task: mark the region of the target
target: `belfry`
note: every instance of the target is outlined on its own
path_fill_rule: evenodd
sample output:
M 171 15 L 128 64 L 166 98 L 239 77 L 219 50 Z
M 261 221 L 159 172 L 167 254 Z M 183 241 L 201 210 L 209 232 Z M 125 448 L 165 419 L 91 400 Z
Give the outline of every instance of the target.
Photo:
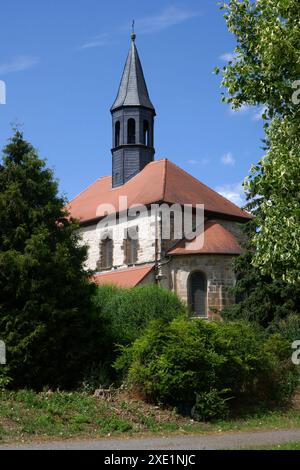
M 149 97 L 147 87 L 137 49 L 135 43 L 136 36 L 134 31 L 131 36 L 131 47 L 126 62 L 117 97 L 111 109 L 113 125 L 112 171 L 112 186 L 117 187 L 124 184 L 143 169 L 147 164 L 153 161 L 155 152 L 154 145 L 154 127 L 155 109 Z

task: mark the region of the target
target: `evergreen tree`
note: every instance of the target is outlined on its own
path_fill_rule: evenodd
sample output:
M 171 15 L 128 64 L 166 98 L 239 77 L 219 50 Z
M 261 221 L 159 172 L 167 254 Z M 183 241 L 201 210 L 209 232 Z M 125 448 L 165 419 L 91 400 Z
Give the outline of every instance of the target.
M 82 377 L 84 369 L 97 353 L 98 328 L 93 317 L 92 298 L 95 287 L 89 281 L 89 273 L 85 272 L 83 266 L 86 259 L 86 248 L 80 244 L 77 232 L 78 223 L 70 218 L 64 208 L 66 200 L 58 195 L 58 185 L 53 176 L 53 172 L 47 168 L 44 161 L 39 158 L 35 149 L 24 140 L 21 132 L 17 130 L 4 151 L 3 162 L 0 168 L 0 338 L 5 341 L 7 349 L 7 367 L 12 386 L 39 388 L 46 386 L 67 388 L 75 386 Z

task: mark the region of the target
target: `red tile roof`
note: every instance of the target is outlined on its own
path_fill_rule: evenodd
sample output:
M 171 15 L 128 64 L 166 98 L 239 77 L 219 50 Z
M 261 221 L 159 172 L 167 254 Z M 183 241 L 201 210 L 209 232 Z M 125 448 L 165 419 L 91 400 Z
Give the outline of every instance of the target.
M 204 236 L 204 243 L 202 247 L 197 246 L 197 242 L 199 242 L 200 236 L 191 241 L 185 239 L 181 241 L 172 249 L 167 254 L 174 255 L 199 254 L 223 254 L 238 255 L 242 253 L 243 251 L 236 238 L 230 232 L 217 222 L 213 221 L 209 221 L 205 223 Z
M 154 264 L 150 264 L 137 267 L 129 268 L 106 272 L 101 273 L 93 276 L 93 281 L 98 285 L 115 285 L 122 288 L 129 288 L 137 286 L 154 268 Z
M 246 221 L 251 218 L 250 214 L 242 210 L 234 204 L 196 179 L 192 176 L 168 160 L 164 159 L 149 163 L 143 170 L 121 187 L 116 188 L 112 188 L 112 177 L 104 177 L 99 179 L 93 184 L 71 201 L 67 207 L 72 217 L 77 219 L 84 223 L 90 222 L 99 219 L 105 215 L 105 211 L 101 210 L 97 210 L 100 204 L 109 204 L 113 207 L 106 212 L 111 213 L 119 212 L 119 196 L 127 196 L 128 207 L 135 205 L 148 205 L 153 203 L 164 202 L 170 203 L 189 204 L 196 206 L 196 204 L 204 204 L 206 212 L 229 216 L 238 219 Z

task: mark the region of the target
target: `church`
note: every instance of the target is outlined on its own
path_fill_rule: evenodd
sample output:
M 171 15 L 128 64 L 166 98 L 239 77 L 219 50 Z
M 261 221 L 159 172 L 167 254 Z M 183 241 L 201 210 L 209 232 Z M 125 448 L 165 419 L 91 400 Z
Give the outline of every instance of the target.
M 155 109 L 150 99 L 136 44 L 136 34 L 131 35 L 131 45 L 116 99 L 111 108 L 112 122 L 112 175 L 101 178 L 72 200 L 68 206 L 71 216 L 79 220 L 82 242 L 88 246 L 87 269 L 94 271 L 93 280 L 99 285 L 108 284 L 126 288 L 153 283 L 175 292 L 188 305 L 195 316 L 207 318 L 212 316 L 234 302 L 229 288 L 234 286 L 237 279 L 232 267 L 233 258 L 242 253 L 243 234 L 242 225 L 252 219 L 250 215 L 167 159 L 155 159 L 154 134 Z M 161 212 L 141 211 L 138 216 L 128 215 L 127 207 L 151 207 L 159 204 L 168 207 L 189 205 L 194 211 L 199 204 L 204 208 L 203 216 L 202 244 L 184 236 L 177 237 L 174 229 L 175 221 L 174 213 L 170 214 L 171 228 L 169 237 L 163 237 L 163 218 Z M 127 204 L 125 209 L 120 202 L 125 200 Z M 126 236 L 120 237 L 120 227 Z M 125 210 L 127 218 L 121 217 Z M 100 224 L 105 218 L 106 224 Z

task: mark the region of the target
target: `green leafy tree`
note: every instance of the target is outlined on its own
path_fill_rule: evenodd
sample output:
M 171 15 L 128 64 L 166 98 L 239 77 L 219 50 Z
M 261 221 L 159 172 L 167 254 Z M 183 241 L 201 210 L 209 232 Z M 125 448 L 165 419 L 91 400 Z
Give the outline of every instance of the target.
M 300 285 L 289 283 L 280 279 L 274 279 L 269 275 L 262 274 L 260 270 L 252 265 L 252 260 L 253 254 L 249 252 L 236 259 L 234 267 L 239 276 L 236 286 L 233 290 L 236 300 L 235 304 L 226 308 L 222 312 L 222 318 L 229 320 L 243 319 L 256 323 L 270 331 L 277 330 L 282 321 L 286 322 L 290 316 L 299 316 L 300 312 Z
M 254 212 L 255 216 L 250 222 L 243 226 L 246 241 L 244 244 L 245 252 L 235 259 L 232 267 L 237 274 L 237 282 L 232 292 L 236 300 L 235 304 L 226 308 L 222 312 L 222 318 L 229 320 L 235 320 L 242 319 L 256 323 L 270 331 L 276 331 L 282 321 L 286 322 L 290 316 L 300 315 L 300 283 L 293 284 L 285 281 L 281 278 L 277 279 L 272 278 L 269 274 L 263 274 L 258 268 L 253 265 L 253 258 L 255 254 L 252 248 L 252 238 L 257 230 L 257 221 L 261 210 L 259 206 L 252 209 L 257 204 L 249 201 L 246 206 L 246 210 Z
M 65 200 L 58 195 L 58 187 L 51 170 L 47 169 L 44 161 L 39 158 L 34 148 L 24 140 L 21 132 L 16 131 L 10 142 L 4 150 L 3 162 L 0 168 L 0 338 L 6 342 L 7 352 L 7 373 L 10 377 L 12 386 L 40 388 L 44 386 L 57 387 L 73 387 L 80 379 L 87 364 L 95 356 L 98 324 L 94 321 L 91 300 L 95 288 L 89 281 L 89 274 L 82 269 L 86 258 L 86 247 L 80 246 L 77 233 L 78 225 L 76 221 L 72 220 L 64 209 Z
M 265 121 L 266 141 L 266 154 L 258 164 L 253 166 L 245 185 L 249 195 L 260 209 L 257 220 L 259 229 L 252 237 L 252 243 L 255 253 L 252 259 L 253 265 L 258 267 L 263 275 L 270 275 L 276 279 L 280 278 L 291 283 L 298 283 L 300 279 L 300 163 L 300 105 L 293 97 L 297 83 L 300 78 L 300 58 L 299 54 L 300 38 L 300 9 L 298 0 L 231 0 L 222 6 L 229 31 L 235 35 L 237 42 L 234 59 L 224 68 L 222 85 L 226 88 L 228 93 L 222 99 L 236 109 L 244 105 L 253 105 L 262 107 Z

